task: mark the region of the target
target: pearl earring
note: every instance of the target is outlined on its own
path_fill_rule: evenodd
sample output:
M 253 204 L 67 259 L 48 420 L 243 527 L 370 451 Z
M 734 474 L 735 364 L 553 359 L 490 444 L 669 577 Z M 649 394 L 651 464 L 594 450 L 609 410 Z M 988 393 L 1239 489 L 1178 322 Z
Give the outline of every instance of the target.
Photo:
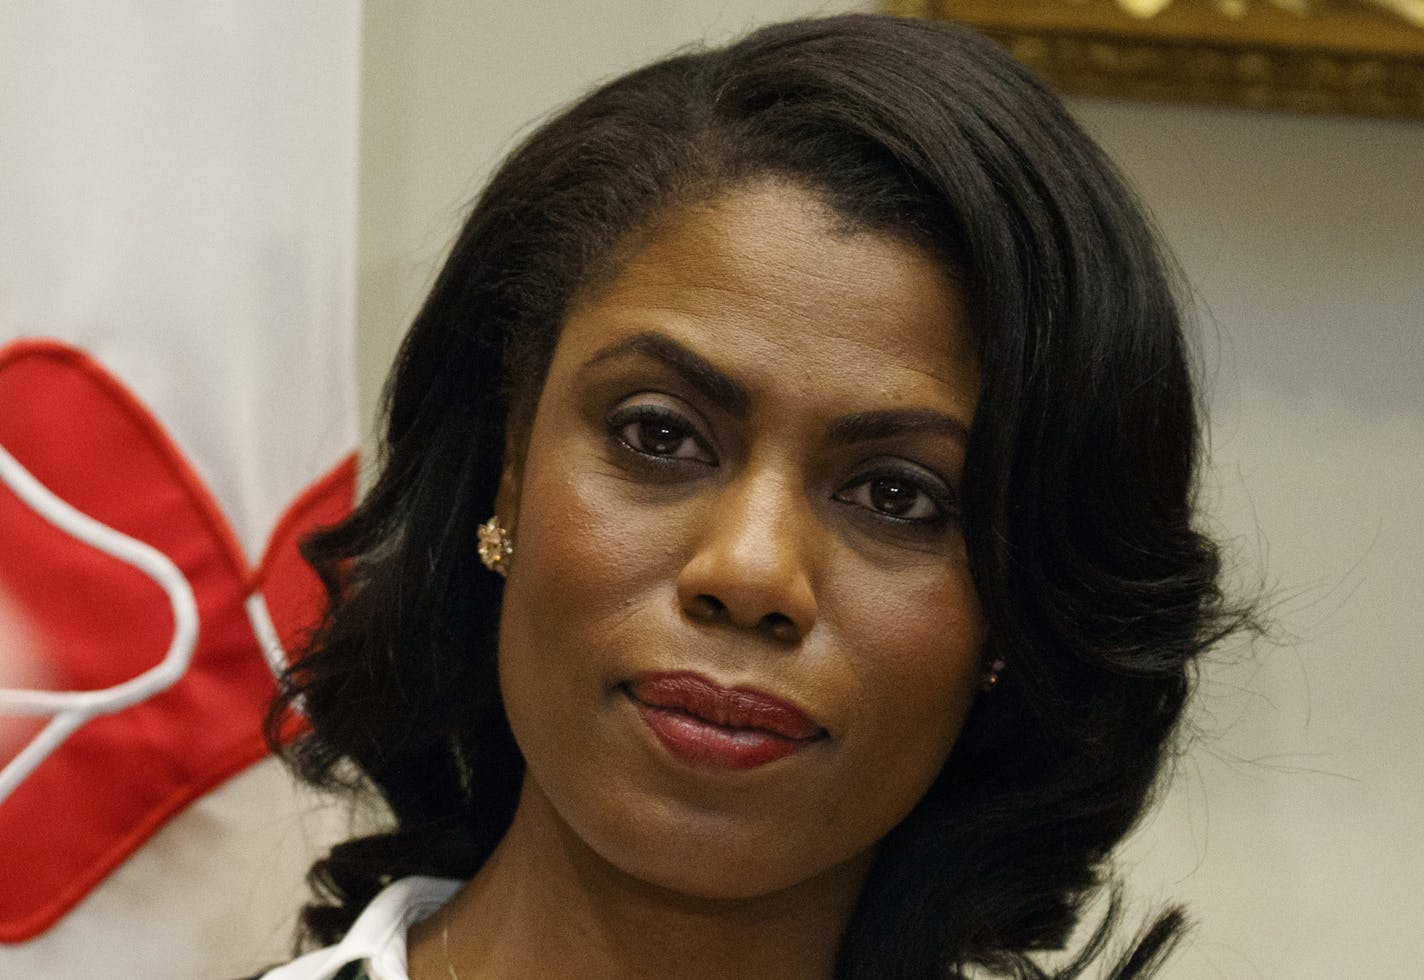
M 485 567 L 503 577 L 507 575 L 509 561 L 514 551 L 510 535 L 502 525 L 499 517 L 496 514 L 478 528 L 478 555 Z

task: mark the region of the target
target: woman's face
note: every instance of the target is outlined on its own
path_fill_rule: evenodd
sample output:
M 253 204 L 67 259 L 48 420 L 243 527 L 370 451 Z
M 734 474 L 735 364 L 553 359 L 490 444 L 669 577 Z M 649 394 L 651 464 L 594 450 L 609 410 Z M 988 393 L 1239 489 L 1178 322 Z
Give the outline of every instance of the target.
M 810 191 L 763 182 L 660 217 L 611 281 L 574 305 L 559 340 L 521 462 L 507 473 L 500 504 L 516 545 L 501 620 L 500 669 L 505 707 L 529 769 L 525 792 L 539 792 L 578 839 L 618 869 L 646 882 L 704 897 L 753 897 L 847 868 L 867 868 L 875 845 L 919 800 L 944 764 L 982 679 L 983 621 L 967 565 L 957 503 L 968 430 L 977 404 L 978 371 L 961 297 L 940 261 L 897 238 L 849 231 Z

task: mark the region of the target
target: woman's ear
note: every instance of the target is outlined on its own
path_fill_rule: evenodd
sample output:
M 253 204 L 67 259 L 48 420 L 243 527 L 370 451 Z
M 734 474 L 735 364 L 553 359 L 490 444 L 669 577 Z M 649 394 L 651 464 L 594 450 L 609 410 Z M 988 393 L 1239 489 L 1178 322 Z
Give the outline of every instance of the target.
M 516 537 L 520 494 L 520 468 L 507 453 L 495 500 L 495 513 L 500 519 L 503 526 L 512 538 Z
M 531 424 L 516 406 L 507 419 L 504 437 L 503 461 L 500 479 L 495 498 L 495 516 L 499 517 L 511 543 L 516 542 L 522 485 L 523 463 L 528 446 Z
M 518 468 L 506 463 L 501 472 L 501 476 L 495 499 L 494 514 L 477 528 L 479 559 L 484 566 L 502 577 L 508 577 L 510 562 L 515 550 L 513 544 L 517 531 L 519 492 Z

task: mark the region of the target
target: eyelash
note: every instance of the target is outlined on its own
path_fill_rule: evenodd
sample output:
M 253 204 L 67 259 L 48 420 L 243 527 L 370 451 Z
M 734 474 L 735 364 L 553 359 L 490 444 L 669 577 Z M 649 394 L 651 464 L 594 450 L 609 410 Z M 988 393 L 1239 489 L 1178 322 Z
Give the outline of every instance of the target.
M 876 518 L 910 529 L 937 530 L 958 517 L 955 497 L 952 491 L 938 480 L 911 466 L 884 465 L 858 476 L 835 493 L 832 499 L 866 510 Z M 653 466 L 668 467 L 694 463 L 705 466 L 716 466 L 716 458 L 707 441 L 684 415 L 660 405 L 643 403 L 622 408 L 609 417 L 607 424 L 609 435 L 621 448 Z M 914 490 L 917 494 L 908 510 L 919 509 L 921 497 L 935 509 L 933 516 L 907 518 L 875 507 L 872 501 L 860 502 L 854 492 L 864 487 L 868 499 L 875 481 L 891 481 Z M 649 424 L 662 426 L 678 435 L 678 447 L 691 441 L 705 459 L 651 451 L 638 445 L 642 440 L 635 428 Z
M 956 502 L 953 493 L 938 480 L 913 467 L 887 465 L 859 475 L 835 494 L 834 500 L 864 508 L 880 519 L 911 528 L 938 529 L 957 517 Z M 864 488 L 867 497 L 872 493 L 876 482 L 881 480 L 890 481 L 907 487 L 916 493 L 908 510 L 919 509 L 921 497 L 935 510 L 931 516 L 907 517 L 891 513 L 874 506 L 872 501 L 862 502 L 852 498 L 859 495 L 852 492 Z
M 697 432 L 694 426 L 681 414 L 659 405 L 641 404 L 620 409 L 607 420 L 610 436 L 625 449 L 657 465 L 664 466 L 693 462 L 703 465 L 715 465 L 715 457 L 707 443 Z M 649 424 L 660 425 L 681 434 L 680 443 L 691 440 L 708 460 L 662 453 L 652 452 L 635 444 L 639 439 L 630 440 L 626 434 L 630 429 Z

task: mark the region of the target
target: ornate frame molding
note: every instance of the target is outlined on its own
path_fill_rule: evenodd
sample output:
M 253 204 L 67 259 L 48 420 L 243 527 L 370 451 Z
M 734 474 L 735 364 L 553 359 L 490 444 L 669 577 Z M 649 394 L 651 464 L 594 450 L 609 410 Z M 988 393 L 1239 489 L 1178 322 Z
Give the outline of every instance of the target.
M 1296 13 L 1262 2 L 1247 3 L 1239 16 L 1223 12 L 1221 0 L 1175 0 L 1154 16 L 1131 15 L 1115 0 L 884 0 L 887 11 L 902 15 L 952 19 L 975 26 L 1005 45 L 1016 57 L 1064 91 L 1079 94 L 1236 105 L 1253 108 L 1424 120 L 1424 28 L 1370 0 L 1315 2 L 1308 13 Z

